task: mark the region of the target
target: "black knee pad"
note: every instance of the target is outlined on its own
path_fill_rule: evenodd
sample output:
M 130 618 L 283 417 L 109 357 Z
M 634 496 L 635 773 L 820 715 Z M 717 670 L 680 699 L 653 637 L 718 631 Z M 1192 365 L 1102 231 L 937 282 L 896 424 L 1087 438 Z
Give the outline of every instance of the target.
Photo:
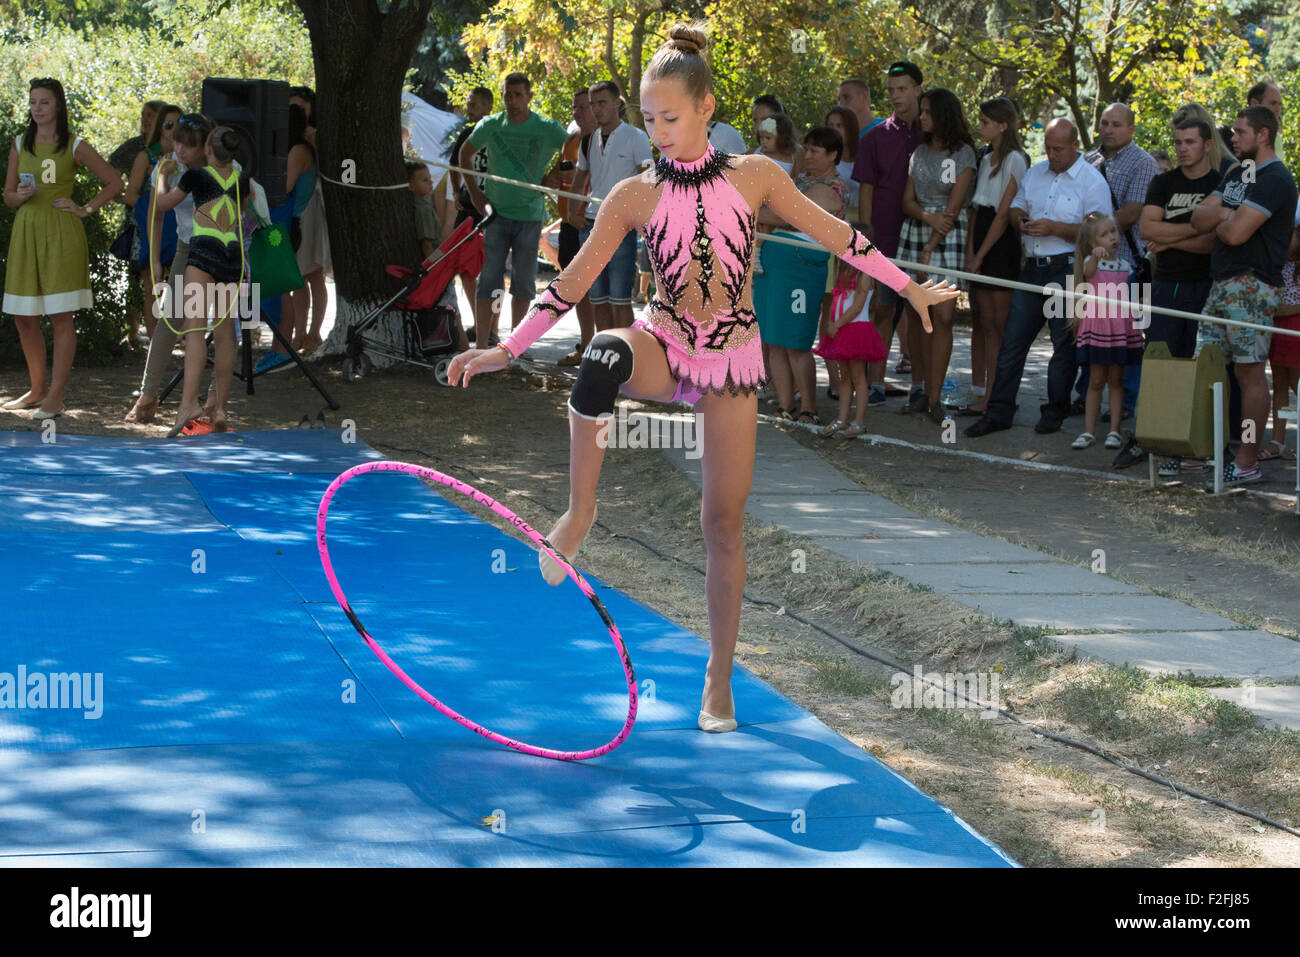
M 632 377 L 634 359 L 632 348 L 624 338 L 608 333 L 600 333 L 593 337 L 583 355 L 577 378 L 568 404 L 577 414 L 593 419 L 613 412 L 620 387 Z

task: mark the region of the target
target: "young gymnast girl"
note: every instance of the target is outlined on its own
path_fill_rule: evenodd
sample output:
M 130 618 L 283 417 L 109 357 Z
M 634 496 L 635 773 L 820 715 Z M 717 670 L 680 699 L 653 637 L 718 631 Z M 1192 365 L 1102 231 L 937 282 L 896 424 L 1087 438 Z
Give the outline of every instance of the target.
M 642 230 L 656 279 L 656 297 L 634 326 L 599 332 L 587 346 L 570 399 L 570 493 L 568 509 L 547 537 L 555 550 L 572 561 L 596 517 L 596 492 L 604 452 L 596 437 L 619 394 L 660 402 L 683 400 L 695 406 L 703 451 L 702 527 L 707 547 L 706 589 L 710 626 L 710 649 L 698 722 L 700 729 L 717 733 L 736 729 L 730 678 L 746 574 L 742 521 L 752 479 L 757 425 L 757 393 L 764 380 L 758 325 L 752 307 L 751 284 L 757 208 L 764 205 L 855 267 L 905 295 L 929 330 L 928 307 L 958 295 L 947 283 L 917 285 L 857 231 L 804 197 L 783 169 L 764 155 L 732 156 L 711 147 L 707 127 L 716 106 L 704 51 L 708 40 L 699 26 L 678 24 L 644 71 L 640 101 L 647 133 L 663 156 L 655 168 L 615 184 L 600 207 L 591 237 L 570 264 L 535 301 L 524 320 L 500 347 L 461 353 L 451 363 L 448 380 L 467 387 L 473 375 L 502 369 L 563 316 L 585 293 L 629 230 Z M 554 586 L 567 574 L 549 555 L 539 557 L 543 576 Z
M 194 225 L 184 280 L 183 310 L 178 308 L 185 347 L 183 394 L 176 421 L 168 437 L 178 436 L 187 424 L 203 414 L 198 398 L 201 376 L 207 360 L 206 332 L 208 312 L 215 306 L 214 329 L 215 349 L 213 379 L 216 388 L 211 417 L 213 431 L 221 432 L 227 429 L 228 404 L 235 357 L 236 292 L 245 272 L 240 220 L 250 197 L 250 182 L 247 170 L 236 170 L 233 163 L 239 144 L 239 136 L 231 127 L 219 126 L 209 134 L 206 144 L 207 167 L 188 169 L 174 188 L 168 189 L 161 175 L 156 205 L 159 213 L 175 208 L 189 195 L 193 197 Z M 169 169 L 159 166 L 163 177 Z

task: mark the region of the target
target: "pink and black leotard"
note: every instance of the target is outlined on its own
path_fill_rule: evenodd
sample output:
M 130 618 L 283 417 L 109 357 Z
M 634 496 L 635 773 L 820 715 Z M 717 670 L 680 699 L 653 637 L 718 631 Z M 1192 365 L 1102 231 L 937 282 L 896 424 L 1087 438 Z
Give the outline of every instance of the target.
M 503 344 L 516 357 L 564 315 L 587 290 L 630 229 L 642 231 L 655 278 L 656 295 L 634 327 L 648 330 L 663 346 L 671 371 L 680 383 L 675 397 L 693 404 L 705 394 L 751 394 L 765 382 L 758 323 L 752 308 L 752 264 L 755 246 L 756 210 L 765 203 L 779 216 L 858 269 L 900 292 L 910 279 L 859 232 L 806 198 L 777 164 L 761 155 L 735 156 L 709 147 L 703 156 L 689 164 L 662 158 L 653 170 L 617 183 L 601 205 L 592 234 L 569 266 L 540 295 L 521 324 Z

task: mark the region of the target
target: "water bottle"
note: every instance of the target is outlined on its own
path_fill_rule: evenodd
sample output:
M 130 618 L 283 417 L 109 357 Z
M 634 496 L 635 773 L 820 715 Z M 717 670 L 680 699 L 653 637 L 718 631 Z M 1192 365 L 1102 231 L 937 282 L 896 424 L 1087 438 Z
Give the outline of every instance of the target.
M 951 379 L 945 379 L 942 386 L 940 401 L 942 407 L 947 408 L 951 408 L 957 392 L 957 384 L 955 380 Z

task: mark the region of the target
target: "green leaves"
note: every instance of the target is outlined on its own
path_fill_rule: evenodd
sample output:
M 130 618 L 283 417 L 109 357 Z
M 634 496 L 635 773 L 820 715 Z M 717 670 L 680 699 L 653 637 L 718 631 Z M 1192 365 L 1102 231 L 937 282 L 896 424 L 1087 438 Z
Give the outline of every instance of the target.
M 138 131 L 140 105 L 147 99 L 162 99 L 196 111 L 200 105 L 202 80 L 206 76 L 283 78 L 292 84 L 315 82 L 310 45 L 300 12 L 274 1 L 232 3 L 225 0 L 161 0 L 148 29 L 122 24 L 81 33 L 70 24 L 31 15 L 15 19 L 0 39 L 0 121 L 26 122 L 27 77 L 45 74 L 59 78 L 67 91 L 71 127 L 105 155 Z

